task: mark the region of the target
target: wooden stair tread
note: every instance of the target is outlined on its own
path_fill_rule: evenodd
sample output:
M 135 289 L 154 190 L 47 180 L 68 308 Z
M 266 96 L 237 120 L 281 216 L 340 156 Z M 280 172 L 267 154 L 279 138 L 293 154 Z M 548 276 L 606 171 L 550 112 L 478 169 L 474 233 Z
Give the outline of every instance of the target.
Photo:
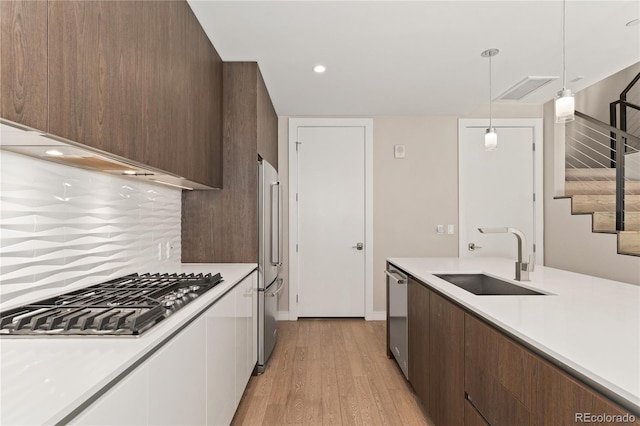
M 565 181 L 601 180 L 604 181 L 610 180 L 615 182 L 616 170 L 611 168 L 571 168 L 565 170 Z
M 640 256 L 640 179 L 626 179 L 625 184 L 625 230 L 617 232 L 615 228 L 616 202 L 616 170 L 611 168 L 590 169 L 586 168 L 578 169 L 573 168 L 565 170 L 565 197 L 571 197 L 571 214 L 592 214 L 592 232 L 598 232 L 617 233 L 618 249 L 618 254 Z
M 579 194 L 571 196 L 572 204 L 572 214 L 585 214 L 597 212 L 615 212 L 616 206 L 615 195 L 610 194 L 596 195 Z M 640 211 L 640 195 L 627 195 L 625 198 L 625 210 L 635 212 Z
M 616 181 L 565 181 L 565 195 L 573 195 L 590 194 L 594 195 L 609 194 L 615 194 L 616 190 Z M 625 184 L 625 194 L 630 195 L 640 195 L 640 181 L 627 181 Z
M 565 181 L 582 181 L 586 180 L 605 181 L 615 181 L 616 177 L 616 170 L 612 168 L 573 168 L 565 170 Z M 638 178 L 632 178 L 627 172 L 626 176 L 627 180 L 633 180 L 638 181 Z
M 616 233 L 616 216 L 615 212 L 593 212 L 593 232 L 609 232 Z M 625 214 L 625 230 L 630 231 L 640 231 L 640 212 L 631 212 L 627 211 Z
M 618 235 L 618 253 L 631 255 L 640 256 L 640 231 L 621 231 Z

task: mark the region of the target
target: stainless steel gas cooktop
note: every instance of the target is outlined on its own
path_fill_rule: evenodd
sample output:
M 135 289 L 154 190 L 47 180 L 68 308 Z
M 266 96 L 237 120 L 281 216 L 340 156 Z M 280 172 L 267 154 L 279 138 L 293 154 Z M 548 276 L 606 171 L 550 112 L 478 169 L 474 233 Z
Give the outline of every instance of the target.
M 133 274 L 6 311 L 0 313 L 0 336 L 88 336 L 137 336 L 189 303 L 222 281 L 220 274 Z

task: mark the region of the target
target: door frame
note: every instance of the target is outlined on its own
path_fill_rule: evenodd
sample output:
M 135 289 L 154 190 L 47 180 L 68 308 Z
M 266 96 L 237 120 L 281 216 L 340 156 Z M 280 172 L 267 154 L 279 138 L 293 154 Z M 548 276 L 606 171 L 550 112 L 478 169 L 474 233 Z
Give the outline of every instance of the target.
M 373 118 L 289 118 L 288 146 L 289 156 L 289 222 L 288 226 L 289 234 L 289 320 L 298 320 L 298 305 L 296 298 L 299 288 L 299 265 L 297 253 L 295 249 L 298 239 L 298 213 L 296 197 L 298 189 L 298 164 L 296 152 L 297 132 L 298 127 L 362 127 L 365 131 L 365 239 L 365 320 L 380 320 L 380 315 L 374 315 L 373 308 L 373 170 Z M 330 265 L 327 265 L 327 274 L 331 274 Z
M 544 174 L 543 137 L 543 118 L 519 118 L 517 119 L 493 119 L 492 124 L 496 129 L 505 128 L 531 128 L 533 135 L 533 142 L 535 146 L 533 158 L 534 163 L 533 168 L 533 186 L 532 190 L 535 194 L 534 211 L 534 243 L 536 244 L 535 261 L 536 264 L 544 265 L 544 187 L 543 178 Z M 488 119 L 458 119 L 458 167 L 459 175 L 462 166 L 460 163 L 460 153 L 462 140 L 461 136 L 466 128 L 487 128 Z M 463 234 L 460 230 L 461 223 L 467 208 L 467 207 L 460 191 L 460 177 L 458 180 L 458 195 L 459 239 L 458 256 L 461 256 L 462 251 L 466 248 L 466 242 L 462 240 Z M 477 143 L 484 143 L 482 140 Z

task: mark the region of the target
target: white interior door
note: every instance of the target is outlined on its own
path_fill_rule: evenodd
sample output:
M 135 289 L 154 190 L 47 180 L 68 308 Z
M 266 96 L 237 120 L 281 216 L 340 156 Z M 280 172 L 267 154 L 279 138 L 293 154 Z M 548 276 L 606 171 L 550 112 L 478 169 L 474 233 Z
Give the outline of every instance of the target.
M 517 238 L 512 234 L 481 234 L 477 229 L 481 227 L 510 227 L 520 229 L 526 235 L 528 255 L 538 251 L 537 263 L 541 263 L 541 209 L 537 204 L 542 202 L 541 179 L 542 175 L 536 160 L 538 156 L 536 151 L 542 149 L 542 142 L 536 144 L 536 150 L 533 148 L 537 130 L 535 126 L 509 126 L 508 122 L 498 128 L 498 149 L 494 151 L 484 151 L 484 127 L 477 126 L 472 120 L 462 120 L 459 129 L 459 182 L 460 236 L 459 253 L 460 257 L 496 257 L 517 258 Z M 475 245 L 475 250 L 468 249 L 470 243 Z M 538 192 L 534 202 L 534 195 Z
M 298 200 L 297 204 L 299 285 L 298 290 L 298 315 L 304 317 L 365 317 L 365 253 L 368 249 L 365 238 L 365 127 L 297 127 Z M 358 243 L 362 243 L 362 249 L 357 248 Z

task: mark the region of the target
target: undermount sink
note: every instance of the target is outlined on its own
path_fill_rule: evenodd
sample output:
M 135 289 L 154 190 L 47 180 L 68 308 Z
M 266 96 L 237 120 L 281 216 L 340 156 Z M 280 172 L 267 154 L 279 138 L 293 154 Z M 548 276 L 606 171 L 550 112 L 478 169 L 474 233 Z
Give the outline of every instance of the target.
M 483 274 L 436 274 L 434 275 L 462 289 L 477 295 L 545 295 L 545 294 L 513 284 L 509 282 Z

